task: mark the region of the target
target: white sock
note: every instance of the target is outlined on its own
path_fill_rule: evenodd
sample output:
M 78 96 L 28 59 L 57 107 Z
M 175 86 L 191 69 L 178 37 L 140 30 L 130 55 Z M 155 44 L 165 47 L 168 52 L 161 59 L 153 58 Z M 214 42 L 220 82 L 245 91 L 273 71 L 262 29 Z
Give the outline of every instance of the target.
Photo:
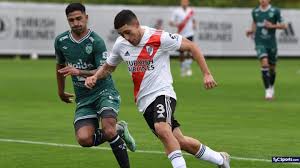
M 223 158 L 219 152 L 217 152 L 202 144 L 201 145 L 201 146 L 199 150 L 195 155 L 196 158 L 203 160 L 205 160 L 218 165 L 222 165 L 223 163 Z
M 176 150 L 172 152 L 168 155 L 168 157 L 170 160 L 172 164 L 173 168 L 186 168 L 186 163 L 182 155 L 182 154 L 181 150 Z
M 186 70 L 185 69 L 185 62 L 184 61 L 180 63 L 181 72 L 182 71 Z
M 188 59 L 186 60 L 187 64 L 187 66 L 190 70 L 191 66 L 191 65 L 193 61 L 193 59 Z

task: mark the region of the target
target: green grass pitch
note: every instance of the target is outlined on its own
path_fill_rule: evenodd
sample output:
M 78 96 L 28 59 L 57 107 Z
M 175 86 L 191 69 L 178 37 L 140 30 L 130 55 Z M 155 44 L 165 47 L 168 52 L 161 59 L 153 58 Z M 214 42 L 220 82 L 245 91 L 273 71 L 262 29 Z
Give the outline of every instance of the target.
M 279 60 L 276 87 L 276 98 L 273 102 L 264 100 L 264 92 L 261 80 L 260 70 L 258 61 L 253 59 L 211 59 L 208 63 L 215 78 L 219 84 L 217 88 L 207 91 L 203 87 L 201 74 L 195 63 L 193 65 L 194 73 L 191 78 L 181 78 L 179 74 L 179 65 L 177 60 L 172 60 L 171 66 L 174 79 L 174 85 L 178 98 L 176 116 L 182 125 L 181 129 L 187 135 L 195 137 L 213 149 L 220 151 L 226 151 L 233 156 L 231 164 L 232 168 L 296 168 L 300 166 L 295 164 L 277 164 L 271 163 L 271 156 L 300 156 L 300 64 L 299 60 Z M 0 163 L 0 168 L 91 168 L 99 167 L 108 168 L 118 168 L 117 164 L 112 153 L 109 149 L 107 144 L 102 145 L 100 149 L 79 148 L 75 140 L 72 122 L 75 104 L 64 104 L 58 99 L 55 72 L 55 60 L 0 60 Z M 138 149 L 136 153 L 129 152 L 132 168 L 171 168 L 171 164 L 163 153 L 163 147 L 148 128 L 141 114 L 137 112 L 133 99 L 131 79 L 123 63 L 113 75 L 117 87 L 120 91 L 122 99 L 121 110 L 119 118 L 126 120 L 129 124 L 130 129 L 136 140 Z M 197 160 L 193 156 L 185 155 L 186 160 L 189 168 L 211 168 L 216 166 Z M 67 91 L 72 91 L 71 83 L 68 79 Z

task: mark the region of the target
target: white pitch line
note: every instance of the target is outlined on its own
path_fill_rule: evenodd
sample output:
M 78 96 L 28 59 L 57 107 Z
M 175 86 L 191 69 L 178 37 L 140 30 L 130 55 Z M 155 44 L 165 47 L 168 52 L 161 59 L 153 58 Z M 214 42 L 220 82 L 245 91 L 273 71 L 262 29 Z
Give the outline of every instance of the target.
M 77 148 L 82 148 L 82 147 L 78 145 L 66 144 L 50 143 L 46 142 L 30 141 L 24 140 L 8 139 L 4 139 L 0 138 L 0 142 L 20 143 L 25 144 L 33 144 L 38 145 L 53 146 L 60 147 Z M 261 162 L 270 162 L 271 164 L 271 159 L 269 160 L 265 159 L 251 158 L 247 158 L 231 156 L 231 159 L 238 160 L 252 161 Z M 134 151 L 137 153 L 160 154 L 165 154 L 164 152 L 158 151 L 153 151 L 139 150 Z M 111 148 L 103 147 L 93 147 L 89 149 L 111 150 Z M 188 155 L 192 156 L 190 154 L 185 153 L 183 154 Z

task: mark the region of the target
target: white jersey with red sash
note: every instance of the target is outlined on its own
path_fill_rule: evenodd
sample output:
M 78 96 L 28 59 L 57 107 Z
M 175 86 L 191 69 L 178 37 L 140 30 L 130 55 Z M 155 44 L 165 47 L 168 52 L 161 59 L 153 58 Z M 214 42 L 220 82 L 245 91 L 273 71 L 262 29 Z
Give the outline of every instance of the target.
M 185 10 L 181 7 L 180 7 L 173 12 L 171 20 L 172 21 L 179 25 L 178 28 L 178 33 L 185 37 L 189 37 L 194 35 L 193 25 L 194 13 L 193 9 L 189 7 L 188 6 Z
M 129 73 L 131 74 L 134 85 L 134 94 L 136 103 L 138 107 L 139 111 L 143 112 L 155 99 L 157 97 L 161 95 L 166 95 L 172 97 L 175 99 L 177 98 L 172 85 L 173 81 L 170 69 L 170 58 L 169 51 L 177 50 L 181 47 L 182 36 L 177 34 L 172 34 L 144 26 L 142 27 L 145 31 L 140 43 L 136 46 L 134 46 L 121 36 L 116 41 L 113 47 L 112 51 L 110 55 L 107 59 L 108 65 L 117 66 L 122 60 L 127 64 Z

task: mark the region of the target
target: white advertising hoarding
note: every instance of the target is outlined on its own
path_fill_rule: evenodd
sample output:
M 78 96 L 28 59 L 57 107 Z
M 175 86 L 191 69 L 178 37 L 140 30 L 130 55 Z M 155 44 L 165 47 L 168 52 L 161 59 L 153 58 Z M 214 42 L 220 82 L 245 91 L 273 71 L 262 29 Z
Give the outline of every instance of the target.
M 0 5 L 0 54 L 29 54 L 54 55 L 54 50 L 53 45 L 54 39 L 57 35 L 69 29 L 64 11 L 67 4 L 46 4 L 24 3 L 6 3 L 2 2 Z M 254 45 L 253 40 L 246 37 L 245 32 L 251 25 L 251 9 L 240 9 L 234 8 L 230 9 L 216 8 L 195 8 L 195 18 L 197 22 L 197 26 L 194 38 L 195 41 L 201 48 L 206 56 L 255 56 Z M 122 9 L 129 9 L 135 12 L 140 20 L 141 24 L 153 27 L 158 23 L 162 24 L 163 29 L 170 32 L 176 32 L 176 29 L 169 26 L 168 23 L 170 19 L 172 11 L 175 7 L 129 6 L 95 5 L 86 5 L 88 16 L 89 14 L 89 27 L 96 32 L 105 40 L 108 49 L 109 51 L 118 35 L 114 30 L 113 25 L 114 16 Z M 300 11 L 296 10 L 282 10 L 282 14 L 287 24 L 289 25 L 287 30 L 283 31 L 281 30 L 277 31 L 277 35 L 279 51 L 279 56 L 300 56 L 300 45 L 299 41 L 300 29 Z

